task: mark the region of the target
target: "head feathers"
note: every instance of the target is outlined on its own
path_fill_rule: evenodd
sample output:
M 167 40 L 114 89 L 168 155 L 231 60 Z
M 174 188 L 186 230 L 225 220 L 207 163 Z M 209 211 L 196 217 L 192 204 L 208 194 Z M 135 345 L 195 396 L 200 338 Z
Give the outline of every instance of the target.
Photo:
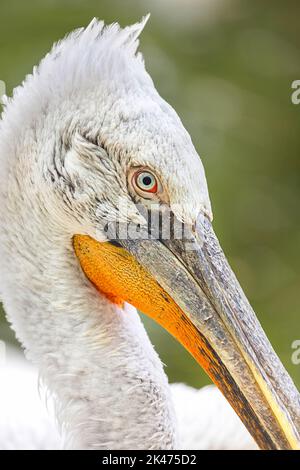
M 14 116 L 14 122 L 18 121 L 17 115 L 25 113 L 21 118 L 28 123 L 38 110 L 47 108 L 49 103 L 55 104 L 56 99 L 60 101 L 65 98 L 73 98 L 81 89 L 84 93 L 88 88 L 95 87 L 103 80 L 109 81 L 120 80 L 128 73 L 139 77 L 139 81 L 149 82 L 149 76 L 145 72 L 143 59 L 141 54 L 137 52 L 139 44 L 139 37 L 149 18 L 149 14 L 137 23 L 122 29 L 118 23 L 105 26 L 103 21 L 94 18 L 86 28 L 77 29 L 55 44 L 52 49 L 33 70 L 32 74 L 28 75 L 22 84 L 14 90 L 13 97 L 5 100 L 4 105 L 4 114 L 11 112 Z M 16 107 L 16 114 L 12 109 Z

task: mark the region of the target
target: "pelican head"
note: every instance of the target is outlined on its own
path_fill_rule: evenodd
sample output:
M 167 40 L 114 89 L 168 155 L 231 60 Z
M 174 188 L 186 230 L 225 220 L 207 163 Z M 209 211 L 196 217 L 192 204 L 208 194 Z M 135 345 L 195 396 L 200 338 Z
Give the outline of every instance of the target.
M 260 447 L 266 449 L 283 449 L 300 448 L 300 396 L 268 341 L 253 311 L 227 262 L 212 228 L 212 211 L 202 162 L 176 112 L 158 94 L 137 50 L 139 35 L 147 21 L 146 17 L 141 23 L 122 29 L 116 24 L 106 27 L 96 19 L 85 29 L 80 29 L 59 42 L 6 103 L 0 127 L 1 185 L 1 285 L 2 295 L 9 318 L 32 359 L 52 371 L 61 364 L 55 352 L 63 348 L 66 357 L 66 341 L 79 334 L 78 347 L 93 334 L 93 324 L 97 322 L 95 293 L 108 306 L 112 330 L 108 321 L 87 350 L 89 354 L 99 341 L 106 345 L 114 342 L 114 334 L 118 334 L 124 342 L 135 341 L 134 334 L 128 337 L 122 322 L 116 323 L 113 317 L 126 310 L 124 322 L 137 321 L 126 305 L 130 304 L 151 317 L 171 333 L 195 358 L 226 397 Z M 84 283 L 91 311 L 75 318 L 72 313 L 85 302 L 81 287 Z M 135 345 L 135 358 L 145 353 Z M 121 349 L 115 346 L 108 363 Z M 68 355 L 76 355 L 76 348 L 69 346 Z M 85 321 L 89 326 L 80 337 Z

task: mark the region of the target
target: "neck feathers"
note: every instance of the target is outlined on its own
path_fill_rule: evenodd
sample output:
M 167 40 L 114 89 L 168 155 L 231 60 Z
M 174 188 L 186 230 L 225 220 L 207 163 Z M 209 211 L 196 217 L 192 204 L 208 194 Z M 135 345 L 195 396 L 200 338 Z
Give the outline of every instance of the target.
M 42 378 L 55 400 L 58 418 L 66 434 L 66 447 L 102 449 L 124 448 L 171 449 L 176 445 L 175 422 L 167 380 L 160 361 L 152 346 L 136 311 L 130 306 L 119 308 L 97 292 L 85 277 L 74 254 L 70 236 L 47 231 L 46 220 L 41 216 L 37 238 L 28 230 L 38 222 L 30 219 L 27 226 L 17 226 L 16 220 L 11 220 L 11 228 L 0 227 L 1 238 L 0 255 L 2 260 L 0 270 L 3 300 L 8 317 L 30 360 L 38 366 Z

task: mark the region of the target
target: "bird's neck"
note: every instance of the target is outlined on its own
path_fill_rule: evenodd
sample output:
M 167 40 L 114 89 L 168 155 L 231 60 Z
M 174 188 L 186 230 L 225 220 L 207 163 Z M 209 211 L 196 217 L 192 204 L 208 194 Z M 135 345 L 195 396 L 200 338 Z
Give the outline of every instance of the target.
M 68 447 L 101 449 L 128 448 L 167 449 L 176 446 L 174 417 L 167 380 L 160 361 L 152 346 L 136 311 L 130 306 L 119 308 L 97 292 L 85 277 L 73 252 L 70 234 L 64 234 L 47 229 L 47 216 L 38 215 L 39 226 L 34 214 L 25 222 L 28 215 L 15 212 L 9 221 L 9 208 L 7 208 L 4 219 L 0 225 L 1 293 L 8 316 L 17 335 L 27 351 L 27 355 L 38 367 L 42 378 L 54 397 L 57 407 L 57 415 L 65 430 Z

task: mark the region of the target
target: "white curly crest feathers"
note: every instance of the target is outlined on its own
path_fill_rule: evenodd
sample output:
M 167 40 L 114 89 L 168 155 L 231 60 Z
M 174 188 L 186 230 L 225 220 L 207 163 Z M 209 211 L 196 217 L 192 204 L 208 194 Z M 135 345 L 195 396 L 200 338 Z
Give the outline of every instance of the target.
M 139 36 L 143 30 L 150 16 L 148 13 L 141 21 L 128 27 L 122 28 L 116 23 L 105 26 L 103 21 L 94 18 L 86 28 L 80 28 L 70 33 L 63 39 L 54 44 L 50 52 L 43 58 L 38 66 L 34 67 L 32 74 L 28 75 L 22 85 L 14 89 L 13 98 L 3 97 L 3 101 L 5 108 L 16 99 L 20 100 L 25 89 L 27 95 L 30 90 L 45 103 L 47 96 L 64 95 L 68 92 L 73 93 L 78 86 L 83 87 L 84 82 L 88 85 L 98 79 L 116 79 L 116 69 L 120 68 L 120 78 L 125 70 L 133 66 L 136 74 L 139 70 L 144 79 L 150 78 L 145 72 L 142 54 L 137 52 L 139 44 Z

